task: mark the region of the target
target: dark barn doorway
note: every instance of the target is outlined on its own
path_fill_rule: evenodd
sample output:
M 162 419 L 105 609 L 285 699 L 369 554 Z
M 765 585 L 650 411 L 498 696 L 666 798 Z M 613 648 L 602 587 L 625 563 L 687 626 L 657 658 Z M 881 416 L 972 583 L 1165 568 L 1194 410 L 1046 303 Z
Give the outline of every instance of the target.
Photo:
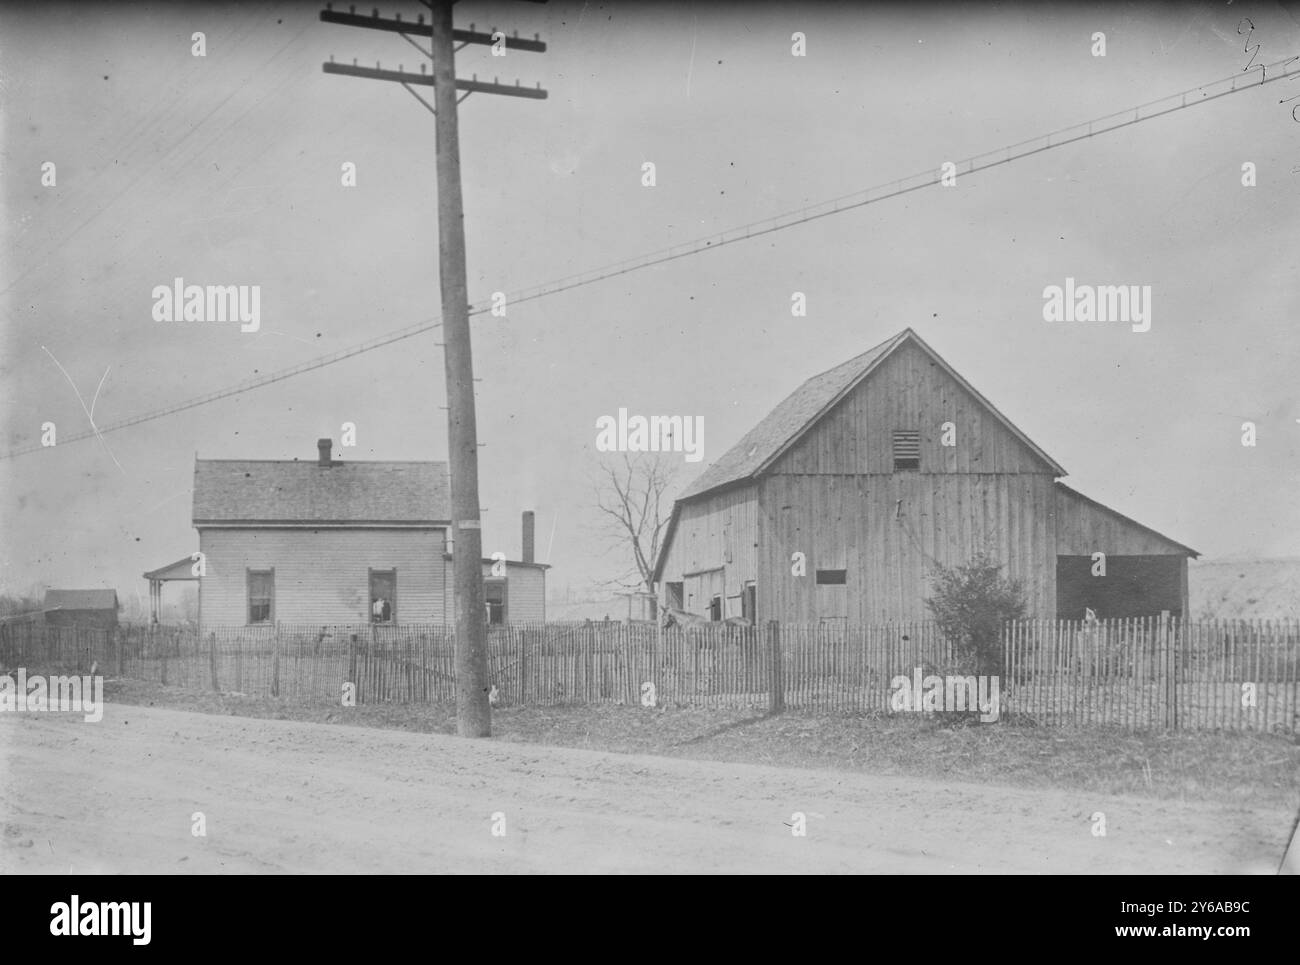
M 1091 556 L 1058 556 L 1056 566 L 1057 619 L 1083 620 L 1086 608 L 1091 608 L 1099 619 L 1112 619 L 1155 616 L 1166 610 L 1174 617 L 1182 616 L 1185 557 L 1165 555 L 1106 555 L 1104 576 L 1092 576 L 1093 562 Z

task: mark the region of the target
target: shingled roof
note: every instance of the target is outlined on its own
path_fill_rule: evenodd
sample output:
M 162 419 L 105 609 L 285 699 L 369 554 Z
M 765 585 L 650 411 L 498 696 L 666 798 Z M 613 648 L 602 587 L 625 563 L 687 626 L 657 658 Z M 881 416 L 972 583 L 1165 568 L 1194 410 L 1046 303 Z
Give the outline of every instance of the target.
M 980 402 L 1017 437 L 1044 460 L 1057 476 L 1066 472 L 1013 425 L 928 346 L 915 332 L 908 328 L 844 363 L 809 379 L 779 404 L 735 445 L 710 466 L 677 498 L 681 502 L 725 486 L 750 479 L 759 474 L 781 453 L 845 396 L 897 347 L 909 340 L 913 341 Z
M 449 475 L 446 462 L 333 462 L 326 468 L 315 461 L 195 460 L 192 521 L 195 526 L 238 523 L 423 525 L 446 524 L 450 519 Z
M 809 379 L 779 404 L 760 422 L 700 475 L 678 498 L 685 500 L 723 486 L 749 478 L 789 442 L 803 432 L 822 411 L 838 398 L 897 343 L 907 332 L 900 333 L 846 362 Z

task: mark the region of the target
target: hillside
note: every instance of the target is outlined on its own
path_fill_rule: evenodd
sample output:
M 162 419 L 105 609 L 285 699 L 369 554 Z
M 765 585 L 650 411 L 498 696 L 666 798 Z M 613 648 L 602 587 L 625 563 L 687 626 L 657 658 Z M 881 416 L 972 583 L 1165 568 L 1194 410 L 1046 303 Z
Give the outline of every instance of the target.
M 1265 619 L 1300 618 L 1300 558 L 1278 559 L 1240 559 L 1191 561 L 1189 565 L 1189 591 L 1191 614 L 1195 617 L 1245 618 Z

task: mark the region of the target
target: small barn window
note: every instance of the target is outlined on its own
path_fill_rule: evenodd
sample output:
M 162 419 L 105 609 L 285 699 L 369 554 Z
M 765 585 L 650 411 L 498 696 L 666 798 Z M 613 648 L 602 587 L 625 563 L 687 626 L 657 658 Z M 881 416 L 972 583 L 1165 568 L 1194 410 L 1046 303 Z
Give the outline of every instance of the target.
M 893 430 L 893 450 L 894 470 L 920 470 L 920 435 L 919 430 Z
M 396 569 L 370 569 L 369 574 L 370 612 L 370 622 L 378 624 L 396 623 Z
M 501 625 L 507 623 L 507 607 L 508 593 L 506 581 L 502 580 L 486 581 L 484 586 L 485 590 L 486 614 L 488 625 Z
M 845 585 L 847 572 L 845 569 L 818 569 L 816 572 L 816 585 Z
M 249 570 L 247 574 L 248 624 L 269 623 L 273 621 L 274 607 L 274 570 Z

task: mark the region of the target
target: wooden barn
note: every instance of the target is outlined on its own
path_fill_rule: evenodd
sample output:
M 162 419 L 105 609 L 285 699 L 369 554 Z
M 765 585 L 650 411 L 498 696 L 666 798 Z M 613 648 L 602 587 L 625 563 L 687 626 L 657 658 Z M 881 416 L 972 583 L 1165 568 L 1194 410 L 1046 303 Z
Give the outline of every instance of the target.
M 1029 616 L 1080 619 L 1088 606 L 1103 618 L 1187 612 L 1187 562 L 1198 553 L 1061 484 L 1065 470 L 1011 423 L 909 328 L 857 357 L 806 381 L 689 486 L 674 505 L 654 576 L 664 604 L 717 620 L 731 617 L 804 623 L 835 621 L 852 625 L 925 618 L 934 564 L 960 565 L 983 550 L 1025 585 Z
M 118 625 L 119 604 L 116 591 L 112 589 L 51 589 L 46 591 L 43 604 L 43 620 L 47 626 L 113 629 Z
M 199 621 L 201 626 L 266 624 L 447 623 L 454 621 L 449 477 L 446 462 L 344 462 L 331 458 L 332 440 L 321 439 L 316 461 L 195 460 L 192 523 L 198 531 L 203 570 L 199 582 Z M 488 622 L 497 623 L 545 620 L 545 565 L 533 561 L 533 513 L 524 513 L 522 560 L 482 559 Z

